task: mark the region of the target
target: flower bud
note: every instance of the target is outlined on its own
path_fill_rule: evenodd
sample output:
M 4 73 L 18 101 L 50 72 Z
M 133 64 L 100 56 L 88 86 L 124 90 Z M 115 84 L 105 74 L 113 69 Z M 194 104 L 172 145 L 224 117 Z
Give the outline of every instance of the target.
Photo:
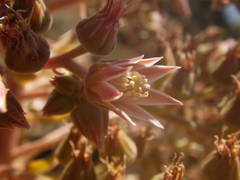
M 187 0 L 171 0 L 171 4 L 174 8 L 176 12 L 180 15 L 184 16 L 185 17 L 189 17 L 187 18 L 191 17 L 192 13 L 190 8 L 189 1 Z
M 29 28 L 28 21 L 24 19 L 19 13 L 11 9 L 11 12 L 7 12 L 10 8 L 7 6 L 5 6 L 5 13 L 2 19 L 2 24 L 0 28 L 0 36 L 2 41 L 6 48 L 5 58 L 5 62 L 8 68 L 17 72 L 24 73 L 30 73 L 35 72 L 41 69 L 46 63 L 50 55 L 50 52 L 48 44 L 43 38 L 39 36 Z
M 221 180 L 219 179 L 228 180 L 239 180 L 240 176 L 240 167 L 238 154 L 240 149 L 239 148 L 239 140 L 237 136 L 238 135 L 231 134 L 233 135 L 229 135 L 227 139 L 219 139 L 217 136 L 215 142 L 216 150 L 209 154 L 205 160 L 204 161 L 202 166 L 203 170 L 203 174 L 205 175 L 208 180 Z
M 43 109 L 44 116 L 45 115 L 59 115 L 71 112 L 72 108 L 73 109 L 75 102 L 74 97 L 67 95 L 61 93 L 56 90 L 54 90 L 51 94 L 46 104 Z
M 41 33 L 46 31 L 49 30 L 52 24 L 52 18 L 43 0 L 16 0 L 13 6 L 14 9 L 17 10 L 24 10 L 25 12 L 26 13 L 22 13 L 24 18 L 29 18 L 30 16 L 30 24 L 31 28 L 34 32 Z
M 107 3 L 103 9 L 93 16 L 89 18 L 83 20 L 77 25 L 76 30 L 78 37 L 78 38 L 82 45 L 84 47 L 90 52 L 99 55 L 106 55 L 110 53 L 113 49 L 117 41 L 117 37 L 119 26 L 119 22 L 118 22 L 122 14 L 123 14 L 124 8 L 122 1 L 123 0 L 107 0 Z
M 232 132 L 235 131 L 239 130 L 240 126 L 239 122 L 240 120 L 239 114 L 240 104 L 240 84 L 239 77 L 237 76 L 232 76 L 235 84 L 236 84 L 235 92 L 236 93 L 230 96 L 225 97 L 220 104 L 221 105 L 221 109 L 220 114 L 224 122 Z
M 23 112 L 22 108 L 13 95 L 9 92 L 8 91 L 6 99 L 7 105 L 7 112 L 3 113 L 0 114 L 0 128 L 12 128 L 16 127 L 25 128 L 29 128 L 30 126 L 26 120 L 24 114 L 24 110 Z
M 185 168 L 183 163 L 182 162 L 183 154 L 181 154 L 178 156 L 175 154 L 170 165 L 164 166 L 164 172 L 156 175 L 150 180 L 183 180 L 184 176 Z
M 126 158 L 125 160 L 129 163 L 130 163 L 134 162 L 137 156 L 137 148 L 134 141 L 122 130 L 120 130 L 117 128 L 111 127 L 110 130 L 109 134 L 106 139 L 105 148 L 104 152 L 102 153 L 107 157 L 114 158 L 118 158 L 122 159 Z
M 73 160 L 68 163 L 63 175 L 63 176 L 61 180 L 95 180 L 97 179 L 93 168 L 87 169 L 84 168 L 82 162 L 80 160 L 76 159 L 77 160 Z
M 81 88 L 81 84 L 80 80 L 77 79 L 73 77 L 67 76 L 56 76 L 51 82 L 55 87 L 57 90 L 64 94 L 70 95 L 74 95 L 79 94 Z
M 232 49 L 229 49 L 226 55 L 226 56 L 218 66 L 215 65 L 216 67 L 212 73 L 212 76 L 216 82 L 218 82 L 225 86 L 229 86 L 231 82 L 231 75 L 238 73 L 240 69 L 240 45 L 239 43 L 233 47 L 230 48 Z M 215 61 L 214 64 L 217 64 Z M 229 44 L 228 46 L 230 46 Z M 226 48 L 225 46 L 224 48 Z M 220 61 L 219 59 L 218 61 Z
M 72 150 L 73 155 L 73 159 L 67 164 L 63 173 L 61 180 L 95 180 L 97 179 L 95 174 L 92 162 L 92 156 L 93 150 L 92 146 L 88 145 L 85 143 L 79 145 L 79 148 L 75 149 Z
M 50 54 L 49 47 L 46 41 L 42 38 L 29 29 L 22 33 L 23 37 L 18 39 L 19 40 L 15 41 L 11 39 L 8 44 L 6 53 L 5 58 L 5 62 L 8 68 L 17 72 L 24 73 L 32 73 L 38 71 L 45 65 L 49 58 Z
M 230 0 L 213 0 L 212 3 L 212 7 L 210 7 L 214 10 L 218 10 L 221 9 L 230 4 Z
M 60 163 L 64 165 L 68 163 L 69 161 L 70 163 L 71 157 L 72 159 L 71 154 L 72 150 L 71 143 L 75 145 L 77 145 L 80 139 L 80 134 L 78 130 L 73 128 L 70 133 L 68 137 L 63 141 L 62 142 L 57 148 L 55 152 L 55 154 Z
M 105 140 L 105 136 L 107 132 L 108 122 L 108 111 L 100 107 L 95 106 L 95 105 L 88 102 L 85 98 L 81 98 L 79 101 L 78 105 L 76 107 L 72 112 L 71 116 L 73 121 L 75 125 L 86 138 L 93 142 L 99 147 L 101 148 L 103 145 Z

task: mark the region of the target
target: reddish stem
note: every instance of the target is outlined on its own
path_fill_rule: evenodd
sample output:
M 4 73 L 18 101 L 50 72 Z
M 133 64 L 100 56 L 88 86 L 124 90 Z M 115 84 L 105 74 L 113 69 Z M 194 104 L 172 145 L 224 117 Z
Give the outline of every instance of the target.
M 66 137 L 69 132 L 72 125 L 70 124 L 66 124 L 68 125 L 63 126 L 46 135 L 40 139 L 33 142 L 30 142 L 23 145 L 14 149 L 11 154 L 11 158 L 12 160 L 24 155 L 31 156 L 45 150 L 50 148 L 53 147 L 58 144 L 62 141 L 64 137 Z
M 44 68 L 47 69 L 57 68 L 62 66 L 62 64 L 65 64 L 65 61 L 69 61 L 67 60 L 72 59 L 83 54 L 87 52 L 87 51 L 84 47 L 80 46 L 77 46 L 77 47 L 63 54 L 49 59 L 48 63 L 46 64 Z

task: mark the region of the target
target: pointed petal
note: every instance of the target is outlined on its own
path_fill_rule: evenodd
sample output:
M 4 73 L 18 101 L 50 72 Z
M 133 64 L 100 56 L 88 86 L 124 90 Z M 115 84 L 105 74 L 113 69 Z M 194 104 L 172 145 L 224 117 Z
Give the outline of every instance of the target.
M 149 113 L 139 106 L 131 103 L 121 102 L 117 101 L 119 102 L 113 102 L 114 105 L 118 107 L 124 111 L 129 115 L 132 117 L 133 117 L 140 120 L 147 121 L 148 121 L 154 125 L 160 128 L 163 128 L 162 124 L 158 121 Z
M 166 94 L 159 91 L 155 89 L 150 89 L 149 92 L 149 96 L 145 98 L 137 98 L 130 100 L 133 102 L 140 105 L 184 105 L 178 100 L 177 100 L 170 96 L 166 95 Z
M 99 148 L 103 147 L 104 142 L 107 131 L 109 117 L 108 116 L 108 110 L 105 109 L 90 103 L 85 99 L 81 98 L 79 102 L 80 102 L 72 112 L 71 115 L 73 121 L 76 127 L 80 130 L 82 134 L 95 143 Z
M 131 70 L 132 68 L 133 67 L 129 67 L 113 66 L 109 66 L 93 73 L 87 77 L 88 81 L 96 82 L 99 81 L 108 81 L 112 79 L 114 79 L 118 77 Z
M 125 59 L 112 61 L 112 64 L 115 65 L 120 65 L 123 66 L 124 65 L 135 64 L 142 60 L 144 57 L 144 55 L 140 55 L 142 56 L 132 58 L 130 59 Z
M 150 58 L 142 59 L 143 60 L 139 61 L 138 65 L 146 67 L 150 67 L 157 63 L 158 62 L 164 58 L 162 57 L 154 57 Z
M 109 109 L 115 113 L 120 117 L 128 122 L 134 126 L 136 126 L 136 123 L 132 121 L 132 119 L 127 115 L 129 114 L 127 114 L 116 106 L 111 103 L 104 103 L 104 106 Z
M 119 99 L 123 94 L 123 93 L 119 91 L 119 90 L 109 83 L 103 81 L 101 82 L 95 83 L 94 87 L 91 88 L 91 91 L 98 95 L 102 101 L 111 101 Z
M 144 68 L 140 68 L 135 70 L 137 71 L 141 74 L 145 75 L 146 77 L 151 83 L 157 80 L 171 72 L 180 68 L 182 67 L 176 66 L 169 66 L 155 65 L 155 66 Z

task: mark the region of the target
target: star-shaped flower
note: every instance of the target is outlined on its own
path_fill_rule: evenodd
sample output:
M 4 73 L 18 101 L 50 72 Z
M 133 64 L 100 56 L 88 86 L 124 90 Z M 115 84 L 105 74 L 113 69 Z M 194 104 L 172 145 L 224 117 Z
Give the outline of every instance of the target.
M 98 63 L 92 66 L 87 74 L 85 78 L 84 85 L 84 91 L 85 95 L 89 101 L 104 107 L 114 112 L 122 118 L 134 125 L 136 125 L 131 118 L 147 121 L 151 123 L 160 128 L 163 128 L 162 124 L 154 117 L 148 112 L 141 107 L 141 105 L 182 105 L 181 102 L 161 92 L 156 89 L 151 88 L 151 84 L 155 81 L 159 79 L 169 73 L 181 67 L 175 66 L 154 65 L 162 59 L 162 57 L 158 57 L 143 59 L 144 56 L 140 56 L 135 58 Z

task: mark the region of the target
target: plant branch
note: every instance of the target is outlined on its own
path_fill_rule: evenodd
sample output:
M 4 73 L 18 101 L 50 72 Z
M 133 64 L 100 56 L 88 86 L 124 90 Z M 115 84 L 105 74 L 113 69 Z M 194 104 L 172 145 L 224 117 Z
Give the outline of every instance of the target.
M 28 155 L 32 156 L 42 151 L 46 150 L 55 146 L 62 141 L 63 138 L 67 136 L 67 135 L 70 131 L 70 129 L 72 126 L 72 124 L 68 124 L 64 126 L 57 129 L 41 138 L 42 139 L 36 140 L 37 141 L 27 143 L 19 147 L 17 147 L 13 150 L 11 154 L 11 158 L 12 160 L 17 158 L 21 156 Z
M 64 63 L 70 59 L 72 59 L 83 54 L 87 52 L 87 51 L 84 47 L 80 46 L 77 46 L 77 47 L 63 54 L 49 59 L 48 63 L 45 65 L 44 69 L 46 69 L 57 68 L 62 66 L 62 63 Z

